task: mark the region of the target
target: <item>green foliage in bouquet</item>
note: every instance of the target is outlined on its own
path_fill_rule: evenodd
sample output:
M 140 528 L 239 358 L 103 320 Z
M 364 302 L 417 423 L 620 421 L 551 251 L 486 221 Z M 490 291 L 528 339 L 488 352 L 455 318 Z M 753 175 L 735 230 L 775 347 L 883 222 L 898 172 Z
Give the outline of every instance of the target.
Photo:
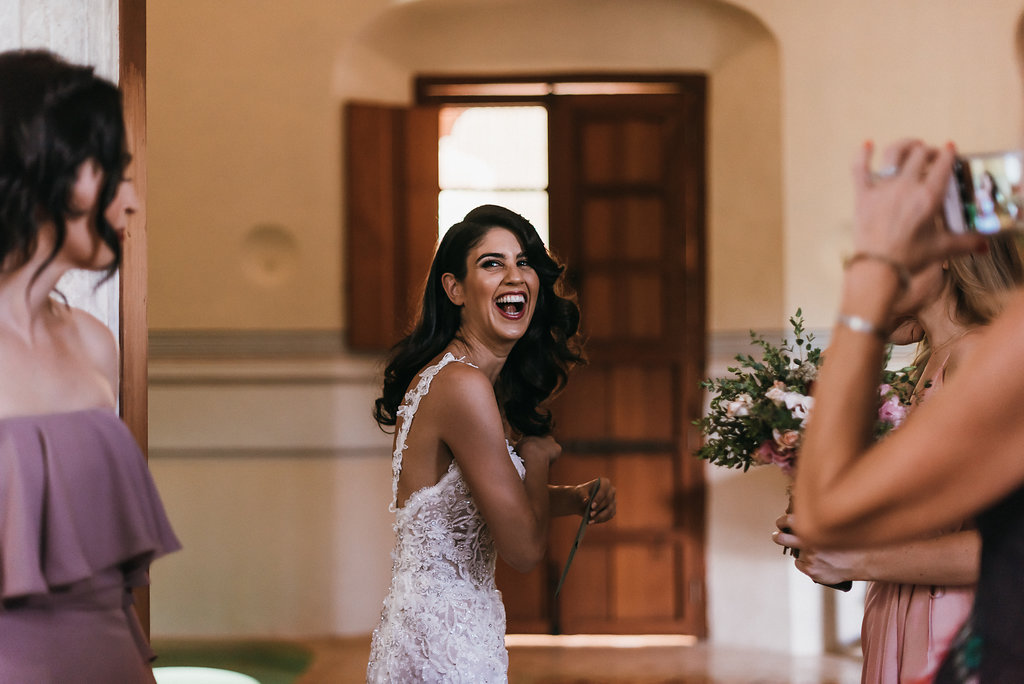
M 705 444 L 696 452 L 697 456 L 715 465 L 746 470 L 753 465 L 775 464 L 788 474 L 792 474 L 802 433 L 813 406 L 811 388 L 822 362 L 822 350 L 814 344 L 814 335 L 806 331 L 800 308 L 789 320 L 793 330 L 793 339 L 776 345 L 750 330 L 751 344 L 761 348 L 761 359 L 749 354 L 736 355 L 738 365 L 727 368 L 733 377 L 708 379 L 701 383 L 702 388 L 713 393 L 708 414 L 696 422 L 706 437 Z M 913 392 L 913 366 L 883 373 L 879 390 L 879 417 L 875 427 L 875 438 L 880 438 L 903 420 Z

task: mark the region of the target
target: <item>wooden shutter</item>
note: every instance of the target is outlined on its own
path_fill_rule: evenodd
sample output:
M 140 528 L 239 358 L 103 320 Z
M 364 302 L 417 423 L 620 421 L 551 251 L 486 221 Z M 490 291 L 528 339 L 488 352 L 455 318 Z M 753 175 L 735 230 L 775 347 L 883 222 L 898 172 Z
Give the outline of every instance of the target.
M 437 237 L 438 167 L 438 107 L 409 108 L 349 102 L 344 113 L 346 205 L 345 220 L 345 256 L 346 272 L 344 296 L 347 314 L 347 341 L 351 350 L 380 352 L 388 349 L 403 335 L 417 310 L 420 293 L 432 256 Z

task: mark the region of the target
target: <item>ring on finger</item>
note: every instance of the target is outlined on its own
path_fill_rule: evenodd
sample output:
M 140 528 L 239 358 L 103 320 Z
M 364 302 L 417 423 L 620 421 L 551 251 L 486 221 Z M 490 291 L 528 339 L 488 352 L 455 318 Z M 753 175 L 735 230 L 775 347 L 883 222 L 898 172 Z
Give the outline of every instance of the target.
M 890 165 L 882 168 L 872 174 L 874 179 L 886 179 L 895 176 L 900 171 L 900 167 L 896 165 Z

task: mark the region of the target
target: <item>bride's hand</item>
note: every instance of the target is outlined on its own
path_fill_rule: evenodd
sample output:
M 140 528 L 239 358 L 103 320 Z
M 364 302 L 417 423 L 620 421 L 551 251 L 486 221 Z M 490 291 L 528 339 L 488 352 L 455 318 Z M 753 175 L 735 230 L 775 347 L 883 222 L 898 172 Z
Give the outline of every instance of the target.
M 984 250 L 987 245 L 984 238 L 978 235 L 956 235 L 944 229 L 934 218 L 941 206 L 952 170 L 954 150 L 951 144 L 937 150 L 916 140 L 903 140 L 892 145 L 883 154 L 884 176 L 871 172 L 873 145 L 866 142 L 854 165 L 855 205 L 854 248 L 856 252 L 883 255 L 906 268 L 911 275 L 933 262 L 958 253 Z
M 599 483 L 598 489 L 593 498 L 589 507 L 589 524 L 607 522 L 615 516 L 616 510 L 616 490 L 608 478 L 602 477 L 576 486 L 576 492 L 580 501 L 579 505 L 582 510 L 589 494 L 595 482 Z

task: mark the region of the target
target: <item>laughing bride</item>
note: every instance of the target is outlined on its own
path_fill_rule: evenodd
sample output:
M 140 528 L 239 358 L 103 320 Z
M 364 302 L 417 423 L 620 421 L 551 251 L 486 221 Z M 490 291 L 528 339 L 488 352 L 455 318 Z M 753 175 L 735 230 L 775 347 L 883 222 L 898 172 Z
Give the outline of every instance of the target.
M 588 510 L 584 510 L 592 482 L 563 487 L 548 485 L 549 467 L 562 450 L 551 436 L 552 418 L 542 404 L 564 385 L 570 369 L 583 360 L 577 341 L 579 310 L 572 300 L 560 294 L 562 268 L 549 253 L 529 221 L 502 207 L 487 205 L 475 209 L 447 232 L 434 255 L 416 327 L 396 347 L 385 372 L 383 396 L 376 401 L 375 417 L 381 426 L 395 426 L 391 509 L 395 514 L 396 541 L 391 585 L 372 643 L 367 675 L 368 682 L 506 682 L 505 610 L 494 580 L 496 553 L 517 571 L 530 571 L 545 555 L 549 517 L 559 515 L 588 515 L 591 523 L 605 522 L 615 515 L 615 490 L 604 477 Z

